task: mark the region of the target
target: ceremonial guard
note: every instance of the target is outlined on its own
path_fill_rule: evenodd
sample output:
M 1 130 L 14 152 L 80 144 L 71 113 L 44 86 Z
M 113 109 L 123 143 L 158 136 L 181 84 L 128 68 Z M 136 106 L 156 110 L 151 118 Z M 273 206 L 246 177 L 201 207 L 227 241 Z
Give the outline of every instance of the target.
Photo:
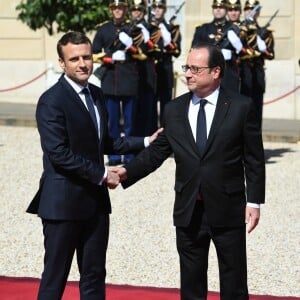
M 160 29 L 161 35 L 163 41 L 163 45 L 161 51 L 161 55 L 157 62 L 156 66 L 157 76 L 157 99 L 160 103 L 160 124 L 161 124 L 164 111 L 165 104 L 171 100 L 173 95 L 174 80 L 173 61 L 173 57 L 177 58 L 181 52 L 181 39 L 180 26 L 172 22 L 167 22 L 165 18 L 166 8 L 166 0 L 153 0 L 152 2 L 153 16 L 152 21 L 154 21 Z
M 240 16 L 241 18 L 241 4 L 240 0 L 227 0 L 227 16 L 230 23 L 231 21 L 231 24 L 239 27 L 241 23 Z
M 274 40 L 272 30 L 268 28 L 269 24 L 267 26 L 261 27 L 258 25 L 257 21 L 260 11 L 259 1 L 255 0 L 246 0 L 244 8 L 245 18 L 255 8 L 257 8 L 251 22 L 247 21 L 247 47 L 253 49 L 252 54 L 241 58 L 241 93 L 252 98 L 255 103 L 259 117 L 261 127 L 262 123 L 263 101 L 263 97 L 265 90 L 265 73 L 264 60 L 266 59 L 270 60 L 274 59 Z
M 238 54 L 243 50 L 243 45 L 239 37 L 231 27 L 233 25 L 226 18 L 227 9 L 227 5 L 226 0 L 214 0 L 212 5 L 213 21 L 209 23 L 206 23 L 196 27 L 193 39 L 192 44 L 201 42 L 210 44 L 217 45 L 221 48 L 223 54 L 226 61 L 226 69 L 222 80 L 222 84 L 228 88 L 239 92 L 240 82 L 239 70 L 238 65 Z
M 140 56 L 139 50 L 137 44 L 143 41 L 140 28 L 136 28 L 129 19 L 126 18 L 128 11 L 128 5 L 127 0 L 117 1 L 119 0 L 110 0 L 109 8 L 113 18 L 103 23 L 98 27 L 93 42 L 94 61 L 102 65 L 96 72 L 101 81 L 101 87 L 103 91 L 109 115 L 109 132 L 112 138 L 117 138 L 121 136 L 121 129 L 120 122 L 122 109 L 124 124 L 124 132 L 125 136 L 129 136 L 133 135 L 133 126 L 135 102 L 137 97 L 139 77 L 136 57 Z M 116 165 L 127 162 L 134 156 L 125 154 L 123 162 L 120 155 L 109 155 L 109 165 Z
M 162 41 L 159 27 L 153 22 L 148 23 L 145 19 L 145 17 L 147 10 L 144 0 L 134 0 L 130 9 L 131 13 L 132 22 L 135 22 L 137 27 L 141 29 L 143 37 L 143 41 L 140 46 L 142 53 L 146 55 L 144 60 L 141 60 L 137 62 L 140 81 L 139 82 L 138 95 L 136 103 L 133 134 L 136 136 L 146 136 L 150 135 L 157 130 L 158 122 L 158 118 L 156 94 L 157 76 L 155 65 L 156 59 L 161 56 Z

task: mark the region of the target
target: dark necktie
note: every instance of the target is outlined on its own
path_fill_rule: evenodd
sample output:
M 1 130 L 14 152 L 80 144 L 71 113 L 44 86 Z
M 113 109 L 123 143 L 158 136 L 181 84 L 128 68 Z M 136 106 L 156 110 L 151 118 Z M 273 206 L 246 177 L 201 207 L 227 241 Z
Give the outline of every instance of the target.
M 200 107 L 198 113 L 197 121 L 196 140 L 197 145 L 201 154 L 202 155 L 204 151 L 207 139 L 207 138 L 206 117 L 204 107 L 206 105 L 207 101 L 206 99 L 201 99 L 200 102 Z
M 88 89 L 86 88 L 85 87 L 82 91 L 83 94 L 84 92 L 86 102 L 88 109 L 89 112 L 93 122 L 97 130 L 98 130 L 98 127 L 96 115 L 94 107 L 94 102 Z

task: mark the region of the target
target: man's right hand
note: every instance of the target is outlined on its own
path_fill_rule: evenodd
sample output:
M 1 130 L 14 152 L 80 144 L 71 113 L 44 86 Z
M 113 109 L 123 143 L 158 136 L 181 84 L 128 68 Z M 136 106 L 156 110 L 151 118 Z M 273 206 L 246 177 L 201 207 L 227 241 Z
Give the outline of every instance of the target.
M 120 177 L 117 172 L 114 172 L 110 170 L 110 167 L 108 170 L 106 184 L 107 182 L 107 186 L 111 189 L 115 189 L 118 185 L 120 182 Z
M 108 172 L 115 173 L 119 178 L 120 182 L 125 181 L 127 178 L 127 170 L 123 167 L 109 167 Z

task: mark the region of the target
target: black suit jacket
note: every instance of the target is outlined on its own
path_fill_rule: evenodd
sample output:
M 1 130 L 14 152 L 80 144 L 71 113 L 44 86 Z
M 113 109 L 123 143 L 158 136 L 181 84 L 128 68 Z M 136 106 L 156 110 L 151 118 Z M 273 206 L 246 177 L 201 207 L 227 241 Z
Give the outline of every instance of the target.
M 126 165 L 128 179 L 122 184 L 125 188 L 131 185 L 159 167 L 165 159 L 173 152 L 176 165 L 176 170 L 174 216 L 174 226 L 188 226 L 193 212 L 200 186 L 205 210 L 209 224 L 213 226 L 239 226 L 245 223 L 245 209 L 246 201 L 254 203 L 264 203 L 265 183 L 265 169 L 263 145 L 256 112 L 252 100 L 243 96 L 227 91 L 221 88 L 205 151 L 201 158 L 191 130 L 188 118 L 188 110 L 191 97 L 190 93 L 185 94 L 172 101 L 166 106 L 164 118 L 164 132 L 146 149 L 139 154 L 136 159 Z
M 38 103 L 36 113 L 37 126 L 39 131 L 43 153 L 43 166 L 44 170 L 40 182 L 40 188 L 28 208 L 26 212 L 37 213 L 41 218 L 59 220 L 80 220 L 92 217 L 96 212 L 111 213 L 111 206 L 106 183 L 100 186 L 99 182 L 103 177 L 105 169 L 104 164 L 104 154 L 118 153 L 123 154 L 140 150 L 144 148 L 143 138 L 130 137 L 113 140 L 109 137 L 107 125 L 108 119 L 101 89 L 89 83 L 89 88 L 96 103 L 100 117 L 100 139 L 87 109 L 76 92 L 62 76 L 57 83 L 41 96 Z

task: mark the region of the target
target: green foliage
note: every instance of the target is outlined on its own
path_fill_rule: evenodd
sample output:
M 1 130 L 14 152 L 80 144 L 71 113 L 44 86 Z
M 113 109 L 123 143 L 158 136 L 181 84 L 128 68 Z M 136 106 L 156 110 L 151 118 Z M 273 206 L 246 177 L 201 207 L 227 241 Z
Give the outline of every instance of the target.
M 108 19 L 109 18 L 108 1 L 106 0 L 23 0 L 15 9 L 20 12 L 18 18 L 24 23 L 28 25 L 30 29 L 35 30 L 45 27 L 51 36 L 55 31 L 60 32 L 67 32 L 71 30 L 85 32 L 87 32 L 95 29 L 96 25 Z

